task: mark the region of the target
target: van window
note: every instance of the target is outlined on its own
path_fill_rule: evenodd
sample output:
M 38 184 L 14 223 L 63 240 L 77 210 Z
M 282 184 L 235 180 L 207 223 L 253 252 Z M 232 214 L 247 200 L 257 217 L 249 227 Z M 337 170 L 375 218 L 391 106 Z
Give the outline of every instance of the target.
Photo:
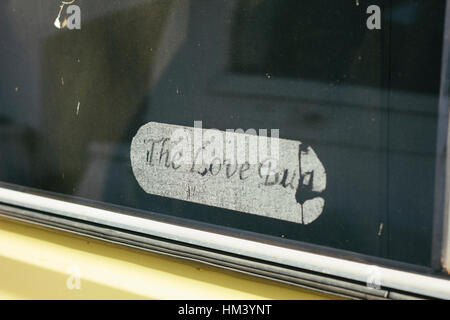
M 137 216 L 295 248 L 308 248 L 325 253 L 401 265 L 411 269 L 440 270 L 445 189 L 445 151 L 447 132 L 447 90 L 444 47 L 446 1 L 401 0 L 397 1 L 265 0 L 205 1 L 189 0 L 76 0 L 70 4 L 58 1 L 4 0 L 0 2 L 0 177 L 2 187 Z M 224 157 L 228 149 L 244 157 L 238 161 Z M 269 152 L 261 156 L 259 149 L 267 140 Z M 228 142 L 242 140 L 242 146 L 227 147 Z

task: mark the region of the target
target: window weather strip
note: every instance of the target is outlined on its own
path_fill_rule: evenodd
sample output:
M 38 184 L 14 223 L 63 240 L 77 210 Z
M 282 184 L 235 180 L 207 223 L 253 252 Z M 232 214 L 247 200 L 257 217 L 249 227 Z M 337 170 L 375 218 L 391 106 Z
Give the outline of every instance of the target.
M 375 270 L 380 286 L 437 298 L 450 299 L 450 281 L 443 279 L 377 266 L 375 267 L 367 264 L 276 246 L 195 229 L 128 215 L 116 212 L 63 201 L 4 188 L 0 188 L 0 202 L 20 207 L 31 209 L 120 229 L 127 230 L 174 241 L 221 251 L 279 264 L 366 283 L 370 283 Z

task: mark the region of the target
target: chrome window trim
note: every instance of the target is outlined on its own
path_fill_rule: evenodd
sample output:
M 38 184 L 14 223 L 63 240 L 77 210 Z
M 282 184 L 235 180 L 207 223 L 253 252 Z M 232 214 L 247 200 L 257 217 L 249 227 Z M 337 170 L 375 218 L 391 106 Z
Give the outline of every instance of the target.
M 0 202 L 24 208 L 31 209 L 120 229 L 127 230 L 178 242 L 217 250 L 233 254 L 311 271 L 323 274 L 365 283 L 369 282 L 374 270 L 372 265 L 278 246 L 233 237 L 152 220 L 128 215 L 121 213 L 68 202 L 13 190 L 0 187 Z M 426 296 L 445 299 L 450 299 L 450 280 L 403 271 L 393 269 L 380 266 L 376 266 L 376 270 L 381 286 L 389 288 Z

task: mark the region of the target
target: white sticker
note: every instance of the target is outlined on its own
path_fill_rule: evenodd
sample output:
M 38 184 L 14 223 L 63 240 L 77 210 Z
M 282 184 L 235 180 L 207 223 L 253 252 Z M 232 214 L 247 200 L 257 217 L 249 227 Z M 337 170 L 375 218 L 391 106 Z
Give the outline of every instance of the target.
M 312 147 L 297 141 L 244 133 L 214 130 L 150 122 L 140 128 L 132 142 L 130 153 L 132 169 L 136 179 L 144 191 L 151 194 L 268 217 L 304 224 L 310 224 L 322 214 L 325 201 L 322 195 L 326 187 L 326 174 L 325 169 Z

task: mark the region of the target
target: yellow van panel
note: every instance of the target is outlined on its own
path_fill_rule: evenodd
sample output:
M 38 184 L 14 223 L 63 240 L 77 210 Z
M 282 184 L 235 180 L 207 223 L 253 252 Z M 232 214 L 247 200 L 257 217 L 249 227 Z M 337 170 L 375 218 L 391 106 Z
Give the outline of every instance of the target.
M 199 299 L 203 300 L 210 299 L 336 299 L 337 297 L 248 275 L 182 259 L 165 256 L 89 238 L 2 218 L 0 222 L 0 299 Z

